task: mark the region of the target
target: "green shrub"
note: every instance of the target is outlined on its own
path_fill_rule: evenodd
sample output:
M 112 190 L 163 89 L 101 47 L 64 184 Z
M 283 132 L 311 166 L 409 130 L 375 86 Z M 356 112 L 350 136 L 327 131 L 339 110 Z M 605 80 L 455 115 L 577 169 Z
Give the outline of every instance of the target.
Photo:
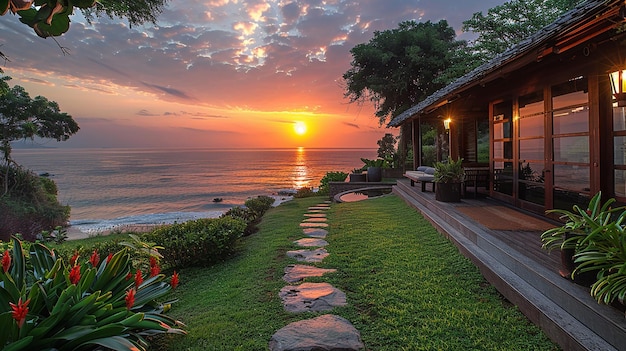
M 259 197 L 249 199 L 244 203 L 245 207 L 252 211 L 255 214 L 256 220 L 264 215 L 266 211 L 270 209 L 275 201 L 275 199 L 271 197 L 267 196 L 257 196 Z
M 311 187 L 303 187 L 299 189 L 298 189 L 296 193 L 295 195 L 294 193 L 294 198 L 303 198 L 315 196 L 316 194 Z
M 33 241 L 40 232 L 52 230 L 56 227 L 67 225 L 71 207 L 61 205 L 57 199 L 57 186 L 51 179 L 39 176 L 24 168 L 13 166 L 9 167 L 5 166 L 0 168 L 0 240 L 9 241 L 10 235 L 20 233 L 26 240 Z M 4 189 L 8 190 L 5 195 Z
M 234 252 L 237 240 L 242 237 L 247 224 L 244 220 L 227 216 L 217 218 L 200 219 L 183 223 L 160 227 L 149 233 L 142 235 L 143 240 L 153 242 L 165 248 L 161 251 L 164 263 L 170 267 L 174 268 L 196 266 L 206 266 L 221 260 Z
M 143 337 L 160 333 L 186 333 L 176 327 L 180 323 L 162 314 L 171 305 L 156 302 L 169 292 L 172 286 L 164 281 L 165 275 L 158 273 L 151 276 L 133 268 L 130 255 L 126 249 L 117 252 L 108 259 L 80 259 L 72 266 L 66 265 L 62 258 L 41 243 L 30 244 L 27 256 L 21 242 L 14 236 L 11 250 L 4 251 L 0 273 L 0 322 L 4 329 L 0 336 L 0 344 L 4 350 L 86 350 L 100 348 L 120 350 L 147 350 L 149 345 Z
M 344 172 L 338 171 L 334 171 L 336 172 L 327 172 L 325 176 L 321 179 L 318 194 L 323 195 L 328 195 L 329 193 L 329 182 L 336 181 L 344 181 L 348 175 L 349 174 Z

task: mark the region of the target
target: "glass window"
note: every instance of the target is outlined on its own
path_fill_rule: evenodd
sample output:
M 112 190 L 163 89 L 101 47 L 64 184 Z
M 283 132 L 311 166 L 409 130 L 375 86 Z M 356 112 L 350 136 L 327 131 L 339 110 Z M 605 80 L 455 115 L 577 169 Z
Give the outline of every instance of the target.
M 495 142 L 493 143 L 494 157 L 496 159 L 503 159 L 504 157 L 504 142 Z
M 540 114 L 543 114 L 544 110 L 543 93 L 540 91 L 538 91 L 533 93 L 519 97 L 519 116 L 523 117 Z
M 578 107 L 560 110 L 555 110 L 553 113 L 553 122 L 554 134 L 585 133 L 589 131 L 589 110 L 587 105 Z
M 520 182 L 518 188 L 518 197 L 522 200 L 534 203 L 540 205 L 545 205 L 545 187 L 540 184 L 535 184 Z
M 615 102 L 613 110 L 613 130 L 616 131 L 621 131 L 626 130 L 626 109 L 623 107 L 617 107 Z
M 615 196 L 622 197 L 626 197 L 626 170 L 620 170 L 616 169 L 614 172 L 615 180 Z
M 566 162 L 589 163 L 589 136 L 576 136 L 574 137 L 558 137 L 553 139 L 554 161 L 561 162 Z
M 477 152 L 478 150 L 477 161 L 480 163 L 489 163 L 489 120 L 485 119 L 478 122 L 477 129 Z
M 538 138 L 536 139 L 532 139 L 520 140 L 519 144 L 520 146 L 520 160 L 544 160 L 544 138 Z
M 566 107 L 584 104 L 588 104 L 588 88 L 587 79 L 583 77 L 575 78 L 563 83 L 553 86 L 551 90 L 552 96 L 552 108 L 555 110 Z
M 540 183 L 544 183 L 544 178 L 543 169 L 545 168 L 543 162 L 520 162 L 519 179 L 526 181 Z
M 614 164 L 617 165 L 626 165 L 626 136 L 618 136 L 614 137 Z
M 589 166 L 571 165 L 554 165 L 554 186 L 564 189 L 569 189 L 575 192 L 589 192 L 590 176 L 590 170 Z
M 539 114 L 541 115 L 536 115 L 524 117 L 521 117 L 519 123 L 519 136 L 522 137 L 544 136 L 544 114 Z

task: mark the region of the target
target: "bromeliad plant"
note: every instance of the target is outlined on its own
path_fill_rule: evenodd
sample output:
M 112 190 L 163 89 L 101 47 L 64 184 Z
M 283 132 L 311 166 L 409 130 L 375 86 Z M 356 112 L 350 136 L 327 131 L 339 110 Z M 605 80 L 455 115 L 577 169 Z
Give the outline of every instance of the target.
M 178 284 L 178 274 L 174 274 L 169 284 L 163 280 L 167 278 L 159 272 L 157 260 L 150 261 L 151 273 L 144 275 L 140 270 L 134 271 L 128 249 L 124 249 L 101 260 L 96 251 L 86 260 L 74 259 L 70 267 L 53 251 L 38 242 L 30 246 L 29 255 L 25 255 L 21 241 L 13 237 L 11 250 L 4 251 L 0 276 L 0 324 L 4 329 L 0 336 L 0 345 L 3 350 L 86 350 L 105 348 L 119 350 L 148 350 L 148 344 L 144 337 L 160 333 L 186 334 L 179 327 L 181 323 L 164 315 L 171 303 L 156 302 Z

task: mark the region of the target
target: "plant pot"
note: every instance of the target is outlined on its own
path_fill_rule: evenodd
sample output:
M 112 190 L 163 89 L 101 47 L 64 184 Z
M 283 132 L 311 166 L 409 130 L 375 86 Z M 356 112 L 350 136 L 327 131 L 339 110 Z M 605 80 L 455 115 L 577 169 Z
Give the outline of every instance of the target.
M 560 257 L 561 261 L 561 267 L 558 273 L 563 277 L 572 281 L 577 284 L 582 286 L 589 287 L 597 280 L 597 271 L 579 272 L 572 277 L 572 273 L 578 265 L 574 261 L 575 249 L 562 249 Z M 570 238 L 572 234 L 567 233 L 563 235 L 565 235 L 565 239 Z
M 363 173 L 353 173 L 349 175 L 349 181 L 352 182 L 366 182 L 367 180 L 367 175 Z
M 370 182 L 381 182 L 382 180 L 382 167 L 368 167 L 367 170 L 367 181 Z
M 437 201 L 446 202 L 461 202 L 461 183 L 435 183 L 435 195 Z

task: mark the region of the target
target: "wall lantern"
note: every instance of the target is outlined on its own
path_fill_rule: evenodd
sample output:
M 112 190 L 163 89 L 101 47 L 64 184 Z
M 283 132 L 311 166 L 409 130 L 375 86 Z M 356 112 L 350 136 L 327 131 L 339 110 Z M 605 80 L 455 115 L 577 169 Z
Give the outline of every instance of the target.
M 621 70 L 614 72 L 610 73 L 610 77 L 612 90 L 613 95 L 617 101 L 619 107 L 626 107 L 626 70 Z
M 446 118 L 448 119 L 443 120 L 444 128 L 447 132 L 448 131 L 450 130 L 450 126 L 451 120 L 450 118 Z

